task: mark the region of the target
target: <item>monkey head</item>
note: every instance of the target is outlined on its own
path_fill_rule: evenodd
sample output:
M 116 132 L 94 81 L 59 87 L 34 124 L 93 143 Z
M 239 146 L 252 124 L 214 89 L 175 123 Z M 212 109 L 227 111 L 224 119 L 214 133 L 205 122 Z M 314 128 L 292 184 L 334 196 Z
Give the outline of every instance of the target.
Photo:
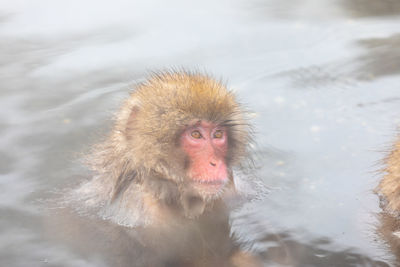
M 224 190 L 232 186 L 232 168 L 239 165 L 246 156 L 250 139 L 250 127 L 244 117 L 243 112 L 232 92 L 228 91 L 222 84 L 208 77 L 197 74 L 183 72 L 179 73 L 165 73 L 157 74 L 138 86 L 131 94 L 116 117 L 116 124 L 107 144 L 102 149 L 106 148 L 107 152 L 103 153 L 103 159 L 99 161 L 97 169 L 107 173 L 115 179 L 114 198 L 122 194 L 131 182 L 142 183 L 146 190 L 155 194 L 158 198 L 173 202 L 176 199 L 188 199 L 187 203 L 211 202 L 220 197 Z

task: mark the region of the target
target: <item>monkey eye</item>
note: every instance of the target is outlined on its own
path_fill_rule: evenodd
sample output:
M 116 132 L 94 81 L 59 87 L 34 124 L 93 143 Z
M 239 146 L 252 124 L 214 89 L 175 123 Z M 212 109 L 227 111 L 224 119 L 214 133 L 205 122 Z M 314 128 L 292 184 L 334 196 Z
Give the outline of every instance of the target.
M 200 139 L 202 136 L 200 132 L 196 130 L 192 132 L 191 131 L 191 136 L 196 139 Z
M 214 138 L 218 138 L 218 139 L 223 137 L 223 131 L 222 130 L 218 130 L 214 133 L 213 137 L 214 135 Z

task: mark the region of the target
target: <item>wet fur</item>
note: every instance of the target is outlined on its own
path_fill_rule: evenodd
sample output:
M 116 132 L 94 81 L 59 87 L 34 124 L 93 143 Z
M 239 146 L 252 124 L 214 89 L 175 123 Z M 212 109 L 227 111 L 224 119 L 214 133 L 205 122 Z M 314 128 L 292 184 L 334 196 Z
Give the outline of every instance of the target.
M 377 191 L 380 195 L 382 200 L 382 205 L 384 209 L 392 215 L 399 216 L 400 212 L 400 138 L 395 144 L 393 149 L 385 160 L 385 164 L 386 166 L 384 170 L 386 173 L 378 186 Z
M 224 85 L 209 77 L 195 73 L 181 72 L 162 72 L 154 75 L 134 89 L 115 117 L 115 124 L 111 133 L 104 142 L 94 146 L 92 153 L 87 157 L 87 163 L 94 172 L 94 179 L 81 186 L 80 191 L 87 194 L 83 199 L 89 205 L 95 206 L 98 202 L 104 207 L 110 207 L 111 213 L 104 217 L 117 218 L 118 223 L 134 224 L 134 219 L 129 218 L 130 214 L 135 210 L 134 205 L 141 208 L 135 212 L 143 213 L 146 222 L 152 222 L 154 218 L 160 219 L 165 210 L 171 210 L 175 217 L 175 211 L 183 209 L 181 216 L 188 217 L 196 217 L 205 211 L 200 208 L 196 214 L 192 214 L 185 199 L 191 194 L 191 189 L 187 182 L 186 171 L 188 160 L 179 146 L 179 138 L 183 129 L 195 121 L 204 120 L 227 127 L 229 148 L 227 155 L 227 165 L 230 170 L 240 165 L 249 158 L 249 144 L 251 140 L 251 129 L 240 106 L 232 93 Z M 224 192 L 212 199 L 204 199 L 205 209 L 212 207 L 214 201 L 222 196 L 227 191 L 234 191 L 232 174 L 229 184 Z M 189 199 L 197 197 L 195 192 Z
M 382 212 L 378 214 L 379 223 L 377 226 L 377 234 L 382 237 L 397 258 L 396 267 L 400 261 L 400 193 L 400 138 L 399 138 L 388 155 L 384 160 L 385 166 L 383 170 L 385 174 L 383 178 L 376 189 L 376 191 L 380 198 L 380 203 L 383 210 Z

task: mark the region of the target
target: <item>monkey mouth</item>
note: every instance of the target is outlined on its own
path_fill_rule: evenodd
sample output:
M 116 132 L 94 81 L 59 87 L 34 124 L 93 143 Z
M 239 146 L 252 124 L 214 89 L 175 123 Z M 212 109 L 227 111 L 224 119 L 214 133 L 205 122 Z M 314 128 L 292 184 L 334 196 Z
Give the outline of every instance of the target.
M 219 194 L 223 191 L 226 186 L 227 182 L 228 184 L 228 179 L 222 179 L 202 180 L 198 180 L 198 179 L 192 181 L 192 186 L 197 189 L 199 193 L 205 197 L 210 197 L 214 198 L 219 196 Z

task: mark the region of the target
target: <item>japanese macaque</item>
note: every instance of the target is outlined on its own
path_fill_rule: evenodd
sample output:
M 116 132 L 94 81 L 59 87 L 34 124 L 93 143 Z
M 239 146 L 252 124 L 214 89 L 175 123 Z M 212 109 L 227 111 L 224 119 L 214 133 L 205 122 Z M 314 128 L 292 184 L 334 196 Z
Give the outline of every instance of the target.
M 96 146 L 88 161 L 95 173 L 94 179 L 82 185 L 76 192 L 76 196 L 85 202 L 86 207 L 95 209 L 104 218 L 121 225 L 142 228 L 151 236 L 166 236 L 167 246 L 174 247 L 174 252 L 179 251 L 182 257 L 190 258 L 190 246 L 197 250 L 201 247 L 209 247 L 199 253 L 202 261 L 210 266 L 258 266 L 257 260 L 246 253 L 239 250 L 229 241 L 227 246 L 219 244 L 225 239 L 231 240 L 228 217 L 224 200 L 235 194 L 233 168 L 238 167 L 249 158 L 250 127 L 240 106 L 232 93 L 220 83 L 208 77 L 184 72 L 175 73 L 169 72 L 155 75 L 135 89 L 117 114 L 115 124 L 110 136 L 102 143 Z M 206 250 L 212 257 L 223 254 L 230 259 L 230 265 L 223 264 L 217 260 L 208 261 L 203 257 Z M 180 263 L 172 259 L 173 266 L 198 266 L 185 261 Z M 154 242 L 156 247 L 162 244 L 159 240 Z M 214 246 L 219 248 L 210 249 Z
M 389 244 L 392 250 L 396 255 L 399 263 L 400 261 L 400 138 L 394 146 L 394 148 L 388 156 L 385 161 L 386 166 L 384 170 L 385 174 L 378 186 L 376 190 L 380 197 L 381 201 L 381 206 L 384 211 L 380 215 L 381 226 L 379 224 L 379 232 Z
M 386 174 L 380 183 L 377 190 L 380 195 L 381 195 L 384 208 L 386 211 L 396 216 L 400 216 L 400 140 L 396 143 L 394 148 L 386 160 L 386 169 L 385 167 Z

